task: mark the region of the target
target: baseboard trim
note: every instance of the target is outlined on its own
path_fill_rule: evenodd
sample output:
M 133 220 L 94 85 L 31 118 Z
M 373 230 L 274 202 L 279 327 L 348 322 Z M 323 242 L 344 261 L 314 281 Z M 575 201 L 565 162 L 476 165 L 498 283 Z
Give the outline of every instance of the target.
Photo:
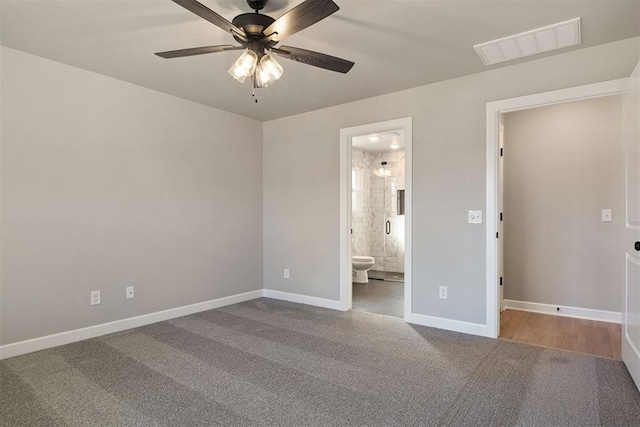
M 491 334 L 487 325 L 483 324 L 469 322 L 449 319 L 414 313 L 405 316 L 405 321 L 409 323 L 457 332 L 480 336 L 494 338 Z
M 165 310 L 97 325 L 36 338 L 0 346 L 0 360 L 79 341 L 163 321 L 217 308 L 242 302 L 262 297 L 263 291 L 262 289 L 244 293 Z
M 511 300 L 504 299 L 506 309 L 511 309 L 531 312 L 583 319 L 593 320 L 612 323 L 616 323 L 620 324 L 622 320 L 622 313 L 616 312 L 593 309 L 588 309 L 568 306 Z
M 263 296 L 269 298 L 292 302 L 299 303 L 325 308 L 343 311 L 346 311 L 341 301 L 315 297 L 291 293 L 267 289 L 263 289 Z

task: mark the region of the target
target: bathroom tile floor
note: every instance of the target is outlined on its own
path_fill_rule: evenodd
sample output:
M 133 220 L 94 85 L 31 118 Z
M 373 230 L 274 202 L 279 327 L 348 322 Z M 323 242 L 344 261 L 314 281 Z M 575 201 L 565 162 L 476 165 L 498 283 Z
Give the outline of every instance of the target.
M 388 272 L 376 270 L 368 270 L 368 275 L 369 279 L 385 280 L 395 282 L 404 282 L 404 273 Z
M 386 315 L 404 318 L 404 309 L 403 305 L 404 297 L 404 283 L 370 279 L 368 283 L 364 284 L 358 283 L 353 283 L 353 288 L 352 309 L 356 311 L 360 311 Z

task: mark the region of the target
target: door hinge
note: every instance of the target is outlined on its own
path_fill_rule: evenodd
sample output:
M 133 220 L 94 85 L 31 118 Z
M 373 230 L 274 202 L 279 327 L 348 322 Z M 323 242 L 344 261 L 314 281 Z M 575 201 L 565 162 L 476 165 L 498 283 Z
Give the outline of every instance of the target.
M 501 146 L 500 151 L 500 157 L 504 157 L 503 156 L 504 152 L 503 154 L 503 149 Z
M 353 229 L 350 229 L 350 234 L 353 234 Z
M 500 233 L 496 232 L 496 238 L 499 238 L 499 234 Z
M 503 286 L 503 277 L 500 277 L 500 286 Z
M 503 214 L 501 211 L 500 216 L 500 221 L 503 221 Z

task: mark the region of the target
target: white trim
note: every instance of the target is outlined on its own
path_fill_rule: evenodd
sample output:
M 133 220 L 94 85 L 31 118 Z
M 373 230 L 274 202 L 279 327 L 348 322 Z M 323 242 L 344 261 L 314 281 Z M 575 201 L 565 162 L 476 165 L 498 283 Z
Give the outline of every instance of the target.
M 412 312 L 412 291 L 413 287 L 412 262 L 412 242 L 413 196 L 413 184 L 412 165 L 413 161 L 412 118 L 401 119 L 404 124 L 405 152 L 405 255 L 404 278 L 404 311 L 405 317 Z
M 630 348 L 635 354 L 636 359 L 631 361 L 636 364 L 640 359 L 640 351 L 634 342 L 628 332 L 628 325 L 634 323 L 633 319 L 629 319 L 629 311 L 628 307 L 629 301 L 629 282 L 628 278 L 630 274 L 629 271 L 629 263 L 632 263 L 640 267 L 640 260 L 632 256 L 628 253 L 626 253 L 625 278 L 626 276 L 624 291 L 625 295 L 624 306 L 625 304 L 624 313 L 625 319 L 623 326 L 623 333 L 624 339 Z M 628 364 L 630 360 L 625 360 L 625 350 L 623 344 L 623 361 Z M 634 380 L 637 384 L 639 390 L 640 392 L 640 385 L 634 376 Z M 628 368 L 632 368 L 629 365 Z
M 405 317 L 405 321 L 409 323 L 441 329 L 474 335 L 487 337 L 491 337 L 491 332 L 485 324 L 474 323 L 449 319 L 412 313 Z
M 595 309 L 590 309 L 575 307 L 559 305 L 511 300 L 505 300 L 505 308 L 523 311 L 555 315 L 563 317 L 567 317 L 592 320 L 620 324 L 622 321 L 622 313 Z M 559 307 L 560 311 L 557 310 Z
M 499 248 L 496 241 L 496 233 L 498 229 L 498 155 L 499 135 L 498 129 L 499 115 L 503 113 L 555 104 L 618 94 L 623 92 L 627 79 L 620 79 L 520 97 L 486 103 L 486 302 L 487 326 L 492 334 L 488 335 L 496 339 L 499 335 L 500 324 L 499 319 L 499 278 L 498 274 Z
M 625 327 L 624 337 L 626 342 L 629 346 L 630 349 L 634 352 L 636 357 L 640 360 L 640 349 L 638 349 L 627 332 Z M 640 392 L 640 385 L 637 385 L 637 387 Z M 626 365 L 628 362 L 623 360 Z M 629 365 L 626 366 L 629 367 Z M 623 352 L 624 354 L 624 349 Z M 634 381 L 635 383 L 635 378 Z
M 491 102 L 487 103 L 487 110 L 492 109 L 499 113 L 503 113 L 557 104 L 619 94 L 623 92 L 627 78 L 619 79 L 563 89 L 530 95 Z
M 340 129 L 340 157 L 339 161 L 340 177 L 340 200 L 339 207 L 340 211 L 339 215 L 340 219 L 339 236 L 340 234 L 339 263 L 340 269 L 339 273 L 340 281 L 339 285 L 340 287 L 339 292 L 341 305 L 340 310 L 346 311 L 351 309 L 352 305 L 352 294 L 351 290 L 352 286 L 351 247 L 351 239 L 346 236 L 350 235 L 351 211 L 351 174 L 350 172 L 352 159 L 351 146 L 351 137 L 345 129 Z
M 101 324 L 27 340 L 0 346 L 0 360 L 58 346 L 138 327 L 221 307 L 255 299 L 263 296 L 263 289 L 243 293 L 170 309 Z
M 350 236 L 351 210 L 351 141 L 353 137 L 375 133 L 383 133 L 393 130 L 402 129 L 405 145 L 405 254 L 404 277 L 404 316 L 406 321 L 412 310 L 412 117 L 398 119 L 341 129 L 340 134 L 340 302 L 340 310 L 351 310 L 352 301 L 351 240 Z
M 343 305 L 341 301 L 309 296 L 273 290 L 265 289 L 263 291 L 263 296 L 269 298 L 303 304 L 336 310 L 342 310 Z

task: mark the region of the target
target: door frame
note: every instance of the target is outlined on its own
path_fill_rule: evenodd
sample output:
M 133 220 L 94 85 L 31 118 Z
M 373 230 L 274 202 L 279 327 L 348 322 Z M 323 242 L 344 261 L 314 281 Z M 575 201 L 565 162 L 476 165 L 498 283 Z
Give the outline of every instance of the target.
M 352 255 L 351 232 L 351 200 L 352 184 L 351 180 L 352 158 L 352 137 L 386 132 L 401 129 L 404 133 L 405 153 L 405 250 L 404 273 L 404 316 L 405 322 L 412 311 L 412 117 L 403 118 L 340 129 L 340 136 L 340 284 L 340 308 L 345 311 L 352 309 L 352 274 L 351 259 Z
M 631 165 L 638 159 L 634 150 L 634 145 L 640 143 L 640 132 L 638 115 L 640 107 L 640 62 L 638 62 L 625 87 L 625 94 L 623 98 L 623 120 L 624 126 L 623 133 L 626 155 L 626 188 L 625 261 L 626 267 L 624 289 L 624 300 L 622 326 L 622 359 L 635 383 L 636 387 L 640 390 L 640 342 L 635 342 L 629 331 L 630 324 L 637 329 L 639 325 L 639 317 L 637 301 L 630 299 L 629 292 L 630 286 L 637 287 L 640 283 L 630 283 L 631 274 L 630 269 L 640 267 L 640 259 L 639 254 L 634 252 L 640 250 L 639 248 L 630 249 L 640 238 L 640 217 L 635 216 L 639 213 L 635 211 L 640 208 L 637 204 L 637 200 L 630 200 L 631 195 L 639 195 L 635 191 L 636 178 L 633 172 Z M 628 306 L 632 300 L 632 312 Z M 633 263 L 636 267 L 631 267 Z
M 486 302 L 487 324 L 489 335 L 494 338 L 498 338 L 500 331 L 500 293 L 499 274 L 501 254 L 498 242 L 499 220 L 500 211 L 499 206 L 499 122 L 500 114 L 539 107 L 600 97 L 622 94 L 628 78 L 619 79 L 525 96 L 490 102 L 486 104 Z

